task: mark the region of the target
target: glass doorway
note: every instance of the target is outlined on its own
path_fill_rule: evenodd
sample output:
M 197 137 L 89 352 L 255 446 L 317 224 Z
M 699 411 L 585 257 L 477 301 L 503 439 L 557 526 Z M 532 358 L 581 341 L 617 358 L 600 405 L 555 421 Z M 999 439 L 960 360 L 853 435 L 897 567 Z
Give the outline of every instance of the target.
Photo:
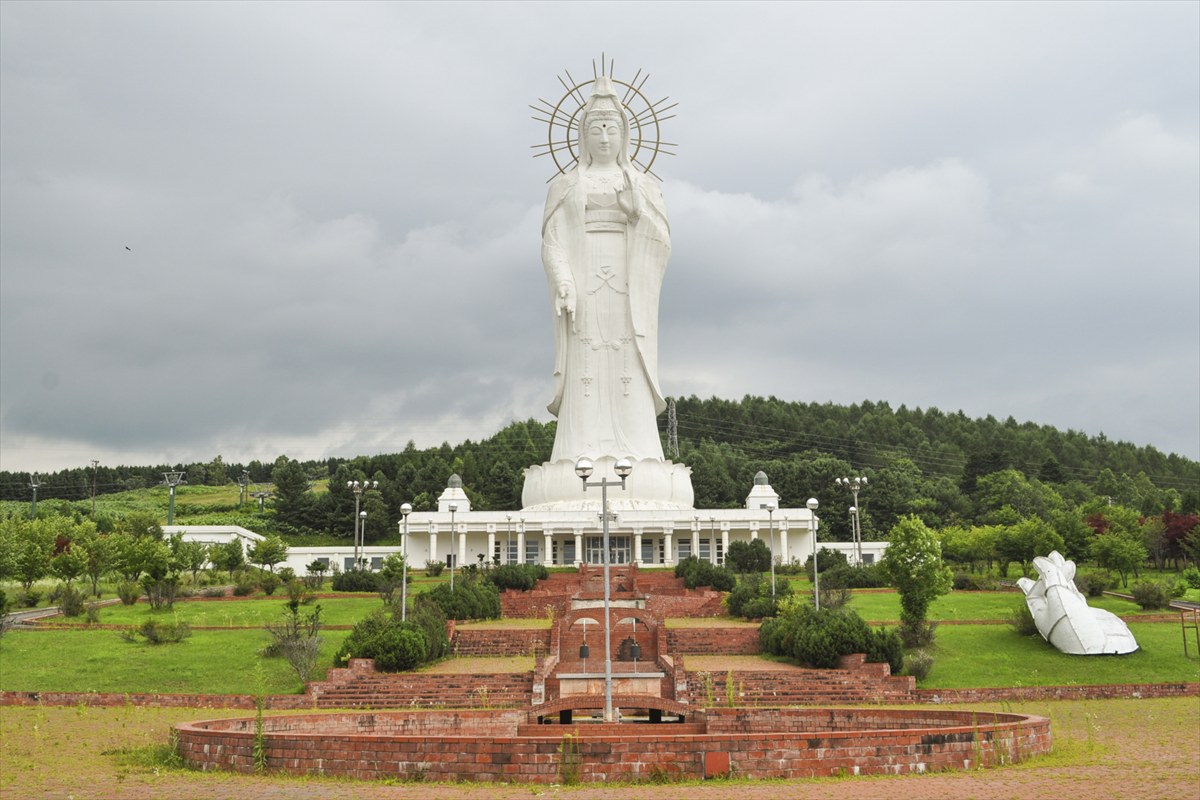
M 632 552 L 631 536 L 609 536 L 610 549 L 610 564 L 626 564 L 631 562 Z M 586 559 L 589 564 L 600 565 L 604 564 L 603 555 L 603 536 L 588 536 L 586 542 Z

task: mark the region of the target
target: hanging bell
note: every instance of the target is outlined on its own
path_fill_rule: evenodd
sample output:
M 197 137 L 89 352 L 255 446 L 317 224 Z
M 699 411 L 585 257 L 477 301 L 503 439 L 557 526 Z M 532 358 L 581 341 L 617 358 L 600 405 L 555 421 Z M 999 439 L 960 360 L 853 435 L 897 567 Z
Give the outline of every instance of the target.
M 589 657 L 590 653 L 589 645 L 585 642 L 579 647 L 579 659 L 586 659 Z
M 635 641 L 630 648 L 630 652 L 632 659 L 636 661 L 636 660 L 640 659 L 641 655 L 640 645 Z

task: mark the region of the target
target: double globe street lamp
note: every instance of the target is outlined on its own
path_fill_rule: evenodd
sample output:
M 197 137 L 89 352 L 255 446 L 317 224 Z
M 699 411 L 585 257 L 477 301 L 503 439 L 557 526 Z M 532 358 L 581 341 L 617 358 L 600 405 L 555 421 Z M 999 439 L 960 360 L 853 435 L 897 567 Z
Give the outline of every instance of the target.
M 868 478 L 864 476 L 856 476 L 851 478 L 843 477 L 835 479 L 835 483 L 840 487 L 848 488 L 852 491 L 854 504 L 849 509 L 851 517 L 852 539 L 858 566 L 862 565 L 863 560 L 862 549 L 862 538 L 858 495 L 860 490 L 868 484 Z
M 595 470 L 591 459 L 580 458 L 575 465 L 575 473 L 581 479 L 585 493 L 589 487 L 599 487 L 602 491 L 601 513 L 603 538 L 604 629 L 605 645 L 605 693 L 604 722 L 613 722 L 612 691 L 611 626 L 610 607 L 610 547 L 609 524 L 611 515 L 608 508 L 607 491 L 609 486 L 620 486 L 623 491 L 626 487 L 626 481 L 633 468 L 632 462 L 626 458 L 618 459 L 614 465 L 614 471 L 619 479 L 614 481 L 604 478 L 597 481 L 588 481 Z
M 356 570 L 361 568 L 360 552 L 364 538 L 362 534 L 365 524 L 365 512 L 360 511 L 362 495 L 364 491 L 378 489 L 378 481 L 364 481 L 352 480 L 347 482 L 347 487 L 355 494 L 355 514 L 354 519 L 355 523 L 354 540 L 354 566 Z
M 406 621 L 407 601 L 407 570 L 408 556 L 407 552 L 408 530 L 408 518 L 413 509 L 411 503 L 403 503 L 400 508 L 403 528 L 401 536 L 401 553 L 403 558 L 402 573 L 402 601 L 401 605 L 402 615 L 402 622 Z

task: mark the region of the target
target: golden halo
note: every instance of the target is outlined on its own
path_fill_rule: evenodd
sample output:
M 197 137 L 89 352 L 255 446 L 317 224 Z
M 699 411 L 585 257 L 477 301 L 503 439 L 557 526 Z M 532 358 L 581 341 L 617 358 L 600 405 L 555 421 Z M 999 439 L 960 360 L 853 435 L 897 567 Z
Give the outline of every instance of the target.
M 548 126 L 546 141 L 530 146 L 536 150 L 534 157 L 550 155 L 559 174 L 567 172 L 578 164 L 578 155 L 575 151 L 579 115 L 590 94 L 586 89 L 601 75 L 606 75 L 619 90 L 623 90 L 621 101 L 628 119 L 630 135 L 630 162 L 643 172 L 656 176 L 652 168 L 659 155 L 676 155 L 670 150 L 678 145 L 662 140 L 662 123 L 676 115 L 665 113 L 676 107 L 677 103 L 666 104 L 668 97 L 652 102 L 642 91 L 649 77 L 639 68 L 631 80 L 625 81 L 614 77 L 614 63 L 602 56 L 599 69 L 593 59 L 593 79 L 576 81 L 566 69 L 558 79 L 566 91 L 555 104 L 539 97 L 539 105 L 530 105 L 537 115 L 532 118 Z

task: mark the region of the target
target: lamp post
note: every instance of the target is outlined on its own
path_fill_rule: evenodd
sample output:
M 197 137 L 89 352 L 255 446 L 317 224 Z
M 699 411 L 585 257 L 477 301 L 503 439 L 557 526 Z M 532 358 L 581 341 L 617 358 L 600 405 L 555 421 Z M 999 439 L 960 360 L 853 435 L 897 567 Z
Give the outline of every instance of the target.
M 367 512 L 363 510 L 358 514 L 359 520 L 359 566 L 365 569 L 367 563 L 367 559 L 365 555 L 365 524 L 367 517 Z
M 456 538 L 455 517 L 458 507 L 455 503 L 448 504 L 448 509 L 451 515 L 451 527 L 450 534 L 451 542 L 450 567 L 451 571 L 450 576 L 450 589 L 453 594 L 454 588 L 455 569 L 456 555 L 455 550 L 457 545 L 455 540 Z
M 575 471 L 582 481 L 584 492 L 590 487 L 600 487 L 602 491 L 601 513 L 603 537 L 604 604 L 605 656 L 605 695 L 604 722 L 613 722 L 612 693 L 611 627 L 610 604 L 610 578 L 609 525 L 610 515 L 607 500 L 607 490 L 609 486 L 620 486 L 623 491 L 626 486 L 626 480 L 633 468 L 631 461 L 625 458 L 617 459 L 613 469 L 620 481 L 611 481 L 606 478 L 588 482 L 595 469 L 590 459 L 580 457 L 575 467 Z
M 238 508 L 241 509 L 244 502 L 249 482 L 249 473 L 247 470 L 243 470 L 237 482 L 239 487 L 239 499 Z
M 852 491 L 854 505 L 850 508 L 851 515 L 852 535 L 858 567 L 862 565 L 862 539 L 858 495 L 860 490 L 868 484 L 868 478 L 864 476 L 857 476 L 850 478 L 842 477 L 835 480 L 836 485 L 848 488 Z
M 511 544 L 512 522 L 513 517 L 512 514 L 506 514 L 506 543 L 503 563 L 508 564 L 512 564 Z
M 32 491 L 32 497 L 31 510 L 30 514 L 32 520 L 36 518 L 37 491 L 41 484 L 41 481 L 37 475 L 38 474 L 31 474 L 29 484 Z
M 347 482 L 347 486 L 355 495 L 355 515 L 354 520 L 355 524 L 354 537 L 354 564 L 356 570 L 360 568 L 360 504 L 363 492 L 369 490 L 378 488 L 378 481 L 362 481 L 352 480 Z M 361 515 L 365 518 L 365 511 Z
M 163 473 L 164 477 L 163 485 L 169 486 L 168 525 L 172 525 L 175 503 L 176 486 L 186 482 L 183 472 L 173 472 Z
M 412 510 L 412 505 L 408 503 L 403 503 L 400 508 L 402 516 L 401 552 L 403 557 L 402 576 L 402 622 L 406 621 L 407 601 L 407 564 L 408 560 L 407 549 L 408 525 L 408 517 Z
M 776 584 L 774 563 L 775 555 L 775 547 L 773 527 L 773 512 L 776 507 L 774 504 L 761 504 L 760 508 L 767 511 L 769 519 L 770 547 L 771 595 L 774 602 L 776 594 Z
M 813 578 L 814 604 L 816 610 L 820 610 L 819 597 L 819 583 L 817 561 L 817 519 L 816 512 L 819 506 L 819 501 L 815 498 L 808 498 L 806 505 L 810 512 L 809 527 L 812 538 Z

